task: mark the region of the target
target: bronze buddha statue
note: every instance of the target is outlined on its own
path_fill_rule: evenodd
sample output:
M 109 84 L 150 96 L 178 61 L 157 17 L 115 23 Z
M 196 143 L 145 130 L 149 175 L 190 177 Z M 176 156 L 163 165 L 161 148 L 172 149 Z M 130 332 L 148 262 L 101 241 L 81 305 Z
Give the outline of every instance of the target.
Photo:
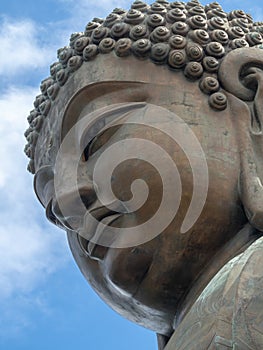
M 55 224 L 66 230 L 71 251 L 81 271 L 90 284 L 103 300 L 121 315 L 157 333 L 160 349 L 259 349 L 263 345 L 262 332 L 262 264 L 263 192 L 261 180 L 263 172 L 262 152 L 263 24 L 254 22 L 251 16 L 238 9 L 226 14 L 218 3 L 203 6 L 195 0 L 186 3 L 161 0 L 149 5 L 136 0 L 129 11 L 115 9 L 105 20 L 95 19 L 87 25 L 84 32 L 71 34 L 69 46 L 58 50 L 58 62 L 51 65 L 50 76 L 41 83 L 41 95 L 37 96 L 34 104 L 35 108 L 28 117 L 30 126 L 25 135 L 28 141 L 25 151 L 30 158 L 29 171 L 35 174 L 34 183 L 36 194 L 46 210 L 47 217 Z

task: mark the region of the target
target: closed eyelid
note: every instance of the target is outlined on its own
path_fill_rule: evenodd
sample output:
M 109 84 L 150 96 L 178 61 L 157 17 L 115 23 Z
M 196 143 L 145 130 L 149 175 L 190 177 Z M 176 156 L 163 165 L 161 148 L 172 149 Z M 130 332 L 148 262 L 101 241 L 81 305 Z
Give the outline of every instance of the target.
M 90 156 L 91 156 L 100 149 L 102 145 L 109 142 L 110 140 L 121 126 L 121 124 L 118 125 L 108 126 L 105 128 L 87 144 L 87 145 L 84 150 L 84 154 L 83 155 L 86 162 Z
M 101 109 L 94 112 L 82 118 L 78 123 L 76 129 L 78 146 L 82 152 L 90 142 L 95 137 L 102 132 L 107 130 L 111 126 L 113 126 L 117 119 L 126 117 L 124 116 L 133 110 L 145 107 L 146 103 L 144 102 L 137 102 L 135 103 L 124 103 L 112 105 Z

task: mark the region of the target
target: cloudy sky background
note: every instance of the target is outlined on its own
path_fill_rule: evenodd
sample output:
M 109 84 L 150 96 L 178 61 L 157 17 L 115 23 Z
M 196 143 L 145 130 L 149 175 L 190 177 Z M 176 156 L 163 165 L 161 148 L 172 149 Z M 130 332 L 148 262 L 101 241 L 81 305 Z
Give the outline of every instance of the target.
M 32 108 L 32 103 L 39 90 L 40 81 L 49 75 L 49 65 L 56 60 L 56 52 L 58 48 L 67 45 L 71 33 L 83 30 L 87 22 L 94 17 L 104 17 L 115 7 L 129 8 L 131 1 L 124 0 L 22 0 L 0 0 L 0 163 L 0 224 L 0 349 L 7 350 L 38 349 L 60 349 L 67 350 L 75 348 L 106 350 L 140 349 L 153 350 L 157 348 L 154 334 L 123 319 L 104 305 L 87 284 L 75 265 L 66 243 L 65 234 L 47 222 L 42 208 L 35 198 L 32 188 L 32 176 L 26 172 L 27 160 L 23 153 L 25 141 L 23 134 L 27 126 L 26 118 Z M 252 14 L 255 20 L 263 20 L 263 6 L 261 1 L 233 1 L 219 1 L 225 10 L 242 9 Z

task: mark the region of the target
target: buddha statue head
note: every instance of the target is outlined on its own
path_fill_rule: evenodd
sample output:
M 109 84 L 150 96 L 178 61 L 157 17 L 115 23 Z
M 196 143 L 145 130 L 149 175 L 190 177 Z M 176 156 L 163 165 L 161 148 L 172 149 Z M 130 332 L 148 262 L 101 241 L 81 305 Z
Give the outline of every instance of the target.
M 149 5 L 136 0 L 129 11 L 116 9 L 103 20 L 95 19 L 87 25 L 84 32 L 72 34 L 68 46 L 58 50 L 58 62 L 51 65 L 50 76 L 41 83 L 41 95 L 36 97 L 33 110 L 28 117 L 30 126 L 25 134 L 28 141 L 25 151 L 30 158 L 29 171 L 33 173 L 36 194 L 46 210 L 46 215 L 53 223 L 67 231 L 68 241 L 74 257 L 85 278 L 105 302 L 123 316 L 166 337 L 171 334 L 175 317 L 178 322 L 208 282 L 223 265 L 252 242 L 263 227 L 261 177 L 263 173 L 261 158 L 262 148 L 263 25 L 254 22 L 251 16 L 240 10 L 225 13 L 218 3 L 203 6 L 196 0 L 186 3 L 161 0 Z

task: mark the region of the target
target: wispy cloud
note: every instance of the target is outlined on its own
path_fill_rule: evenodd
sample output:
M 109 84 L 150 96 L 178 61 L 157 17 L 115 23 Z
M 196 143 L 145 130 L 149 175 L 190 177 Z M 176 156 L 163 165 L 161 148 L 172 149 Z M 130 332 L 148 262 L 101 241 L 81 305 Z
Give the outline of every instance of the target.
M 38 90 L 26 87 L 19 89 L 14 87 L 9 89 L 0 97 L 0 138 L 1 142 L 0 153 L 1 164 L 0 171 L 0 190 L 1 194 L 0 213 L 0 301 L 0 307 L 1 313 L 12 314 L 15 300 L 21 300 L 32 299 L 31 303 L 37 302 L 38 296 L 29 299 L 29 295 L 46 281 L 51 274 L 65 264 L 67 260 L 67 251 L 63 232 L 50 225 L 44 218 L 44 212 L 33 195 L 32 182 L 31 176 L 26 174 L 26 166 L 27 160 L 23 154 L 24 140 L 23 133 L 26 127 L 26 116 L 31 108 L 34 97 Z M 16 315 L 22 325 L 26 324 L 26 314 Z M 20 308 L 24 312 L 26 308 Z
M 125 0 L 99 0 L 101 1 L 93 0 L 81 0 L 77 1 L 71 0 L 58 0 L 63 3 L 66 8 L 70 9 L 69 17 L 67 23 L 69 30 L 70 28 L 70 33 L 76 31 L 84 31 L 85 25 L 95 17 L 104 18 L 115 8 L 120 8 L 129 9 L 133 1 Z
M 2 54 L 0 56 L 0 74 L 4 76 L 12 76 L 21 73 L 25 73 L 25 71 L 32 70 L 44 66 L 52 59 L 53 55 L 52 49 L 45 45 L 41 44 L 39 33 L 40 29 L 34 22 L 28 19 L 17 21 L 12 20 L 3 16 L 0 20 L 0 45 Z

